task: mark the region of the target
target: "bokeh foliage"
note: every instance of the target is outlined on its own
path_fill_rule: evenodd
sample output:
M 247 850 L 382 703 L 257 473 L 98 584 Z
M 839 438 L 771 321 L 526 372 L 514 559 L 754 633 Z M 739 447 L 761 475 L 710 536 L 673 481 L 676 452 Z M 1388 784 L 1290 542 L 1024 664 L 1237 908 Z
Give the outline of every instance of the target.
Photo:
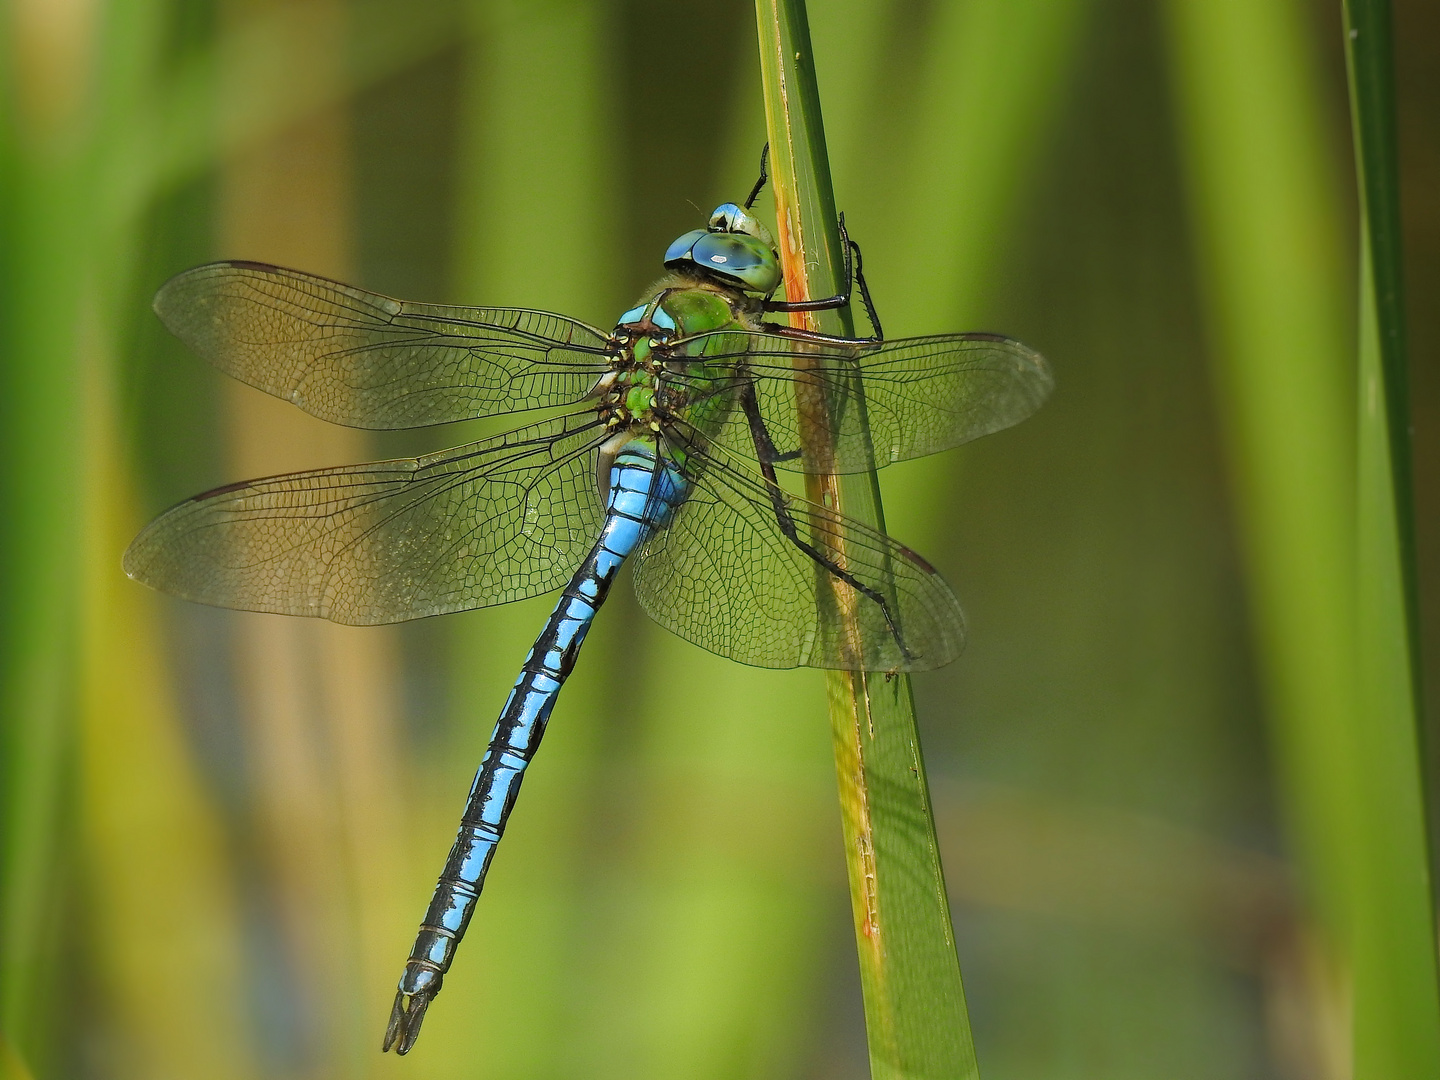
M 213 256 L 279 260 L 414 299 L 548 306 L 605 325 L 656 275 L 658 252 L 714 204 L 747 191 L 763 132 L 752 7 L 612 0 L 7 1 L 0 5 L 0 825 L 0 1075 L 45 1077 L 456 1076 L 863 1076 L 866 1059 L 821 682 L 814 673 L 755 672 L 702 653 L 649 624 L 618 588 L 562 700 L 459 961 L 414 1053 L 401 1064 L 377 1053 L 390 996 L 483 744 L 546 602 L 367 632 L 199 609 L 150 594 L 119 576 L 119 552 L 140 522 L 180 497 L 244 475 L 458 443 L 469 431 L 367 438 L 333 430 L 206 370 L 157 327 L 147 300 L 167 275 Z M 1013 433 L 882 473 L 889 529 L 943 569 L 968 606 L 970 652 L 915 685 L 980 1067 L 986 1077 L 1348 1076 L 1347 976 L 1330 931 L 1346 870 L 1333 839 L 1353 794 L 1324 782 L 1343 704 L 1353 479 L 1356 220 L 1338 8 L 1304 1 L 846 0 L 810 12 L 837 190 L 892 336 L 974 327 L 1011 332 L 1051 357 L 1060 387 L 1045 411 Z M 1400 107 L 1412 297 L 1436 281 L 1440 86 L 1422 74 L 1436 16 L 1409 0 L 1399 6 Z M 1432 364 L 1416 370 L 1418 570 L 1424 598 L 1435 597 L 1436 390 Z M 1416 353 L 1434 355 L 1438 317 L 1417 302 L 1411 313 Z

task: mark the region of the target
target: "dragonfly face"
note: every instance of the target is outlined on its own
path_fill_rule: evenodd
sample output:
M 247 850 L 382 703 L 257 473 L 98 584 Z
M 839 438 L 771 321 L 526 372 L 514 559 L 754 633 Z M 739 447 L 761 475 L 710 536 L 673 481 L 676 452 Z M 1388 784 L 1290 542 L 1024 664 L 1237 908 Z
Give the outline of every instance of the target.
M 674 270 L 699 270 L 707 276 L 751 292 L 769 295 L 780 285 L 782 275 L 778 256 L 770 232 L 745 209 L 733 203 L 723 203 L 713 211 L 705 230 L 697 230 L 684 234 L 671 244 L 665 255 L 665 267 Z

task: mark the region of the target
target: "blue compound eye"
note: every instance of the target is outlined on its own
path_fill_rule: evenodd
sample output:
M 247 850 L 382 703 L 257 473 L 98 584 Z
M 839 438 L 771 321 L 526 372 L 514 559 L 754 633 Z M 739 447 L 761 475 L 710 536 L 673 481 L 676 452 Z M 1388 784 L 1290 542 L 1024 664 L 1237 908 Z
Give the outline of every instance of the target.
M 696 262 L 708 268 L 733 276 L 740 276 L 743 271 L 753 268 L 761 261 L 759 254 L 747 246 L 739 236 L 733 234 L 717 233 L 705 235 L 694 244 L 691 251 L 692 257 Z
M 666 253 L 665 265 L 673 269 L 696 266 L 721 279 L 741 286 L 747 291 L 768 293 L 778 286 L 782 277 L 778 259 L 768 241 L 745 232 L 711 232 L 696 230 L 682 236 L 672 243 Z
M 685 260 L 695 242 L 700 238 L 708 235 L 705 230 L 693 230 L 676 239 L 669 247 L 665 254 L 664 261 L 666 265 L 676 261 Z
M 695 242 L 691 250 L 691 256 L 695 263 L 716 274 L 738 281 L 748 289 L 760 292 L 768 292 L 780 283 L 780 269 L 773 253 L 762 241 L 744 234 L 710 233 Z

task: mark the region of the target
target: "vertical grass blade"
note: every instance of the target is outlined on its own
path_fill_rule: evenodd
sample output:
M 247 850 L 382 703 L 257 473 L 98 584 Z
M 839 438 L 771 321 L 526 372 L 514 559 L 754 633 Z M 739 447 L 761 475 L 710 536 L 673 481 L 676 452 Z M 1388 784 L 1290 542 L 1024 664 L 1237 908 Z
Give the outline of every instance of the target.
M 1398 236 L 1387 39 L 1383 6 L 1360 3 L 1347 8 L 1356 145 L 1362 190 L 1359 427 L 1351 425 L 1352 387 L 1344 353 L 1344 282 L 1339 257 L 1337 178 L 1327 180 L 1318 84 L 1299 6 L 1282 0 L 1240 4 L 1171 0 L 1168 13 L 1202 263 L 1216 332 L 1217 372 L 1246 543 L 1262 665 L 1289 827 L 1337 977 L 1330 1024 L 1347 1034 L 1346 1001 L 1352 1002 L 1356 1077 L 1440 1075 L 1440 1006 L 1435 983 L 1435 945 L 1415 727 L 1408 454 L 1399 299 Z
M 832 165 L 854 235 L 863 243 L 869 276 L 890 335 L 900 337 L 955 328 L 1013 330 L 995 323 L 994 302 L 1007 279 L 1002 268 L 1023 233 L 1017 228 L 1060 112 L 1065 107 L 1095 13 L 1092 0 L 1010 0 L 1006 3 L 960 2 L 937 5 L 926 28 L 913 97 L 904 97 L 896 62 L 883 50 L 886 28 L 879 5 L 866 2 L 864 15 L 830 6 L 815 11 L 812 31 L 820 40 Z M 884 473 L 892 533 L 922 552 L 941 554 L 953 539 L 954 523 L 932 510 L 954 492 L 959 465 L 952 454 L 919 458 Z M 1056 356 L 1063 381 L 1066 357 Z
M 886 215 L 867 251 L 876 266 L 912 264 L 927 249 L 944 251 L 900 291 L 886 291 L 885 319 L 911 323 L 940 318 L 947 329 L 955 317 L 966 328 L 995 292 L 995 266 L 1048 136 L 1074 72 L 1082 34 L 1093 17 L 1092 0 L 1014 0 L 1008 3 L 952 3 L 936 5 L 911 116 L 904 118 L 909 136 L 897 155 L 887 199 L 875 207 Z M 880 132 L 895 125 L 883 116 L 870 130 Z
M 0 1080 L 34 1080 L 34 1075 L 9 1041 L 0 1029 Z
M 13 1068 L 44 1075 L 54 1069 L 59 1048 L 58 975 L 64 893 L 62 886 L 74 837 L 65 809 L 74 735 L 72 694 L 77 594 L 72 576 L 77 553 L 81 463 L 74 440 L 79 427 L 79 382 L 76 358 L 82 260 L 88 220 L 83 182 L 86 159 L 86 64 L 94 21 L 85 9 L 69 19 L 47 18 L 47 4 L 10 3 L 0 10 L 0 264 L 0 504 L 0 802 L 0 1027 Z
M 1237 505 L 1266 708 L 1276 752 L 1287 830 L 1303 867 L 1309 900 L 1325 927 L 1330 961 L 1339 963 L 1351 845 L 1346 819 L 1353 804 L 1346 744 L 1352 682 L 1353 445 L 1350 384 L 1345 353 L 1345 284 L 1341 257 L 1339 178 L 1328 170 L 1319 88 L 1299 8 L 1288 0 L 1236 3 L 1172 0 L 1166 8 L 1179 127 L 1220 411 Z
M 1359 809 L 1357 859 L 1352 886 L 1351 948 L 1354 984 L 1355 1077 L 1440 1076 L 1440 989 L 1437 985 L 1435 921 L 1417 728 L 1419 695 L 1410 433 L 1401 272 L 1401 234 L 1395 130 L 1390 12 L 1387 0 L 1347 0 L 1345 11 L 1348 74 L 1360 204 L 1360 271 L 1357 548 L 1358 697 L 1353 741 Z
M 91 944 L 93 977 L 103 993 L 105 1011 L 118 1033 L 111 1038 L 142 1075 L 203 1075 L 214 1080 L 238 1080 L 251 1074 L 243 983 L 243 935 L 220 817 L 194 761 L 171 686 L 157 598 L 117 573 L 119 554 L 139 526 L 133 482 L 126 472 L 117 423 L 113 324 L 87 336 L 85 536 L 80 678 L 79 816 L 85 843 L 85 918 L 76 920 Z
M 831 672 L 826 675 L 851 894 L 873 1077 L 965 1077 L 978 1075 L 908 678 L 872 679 L 862 672 Z M 843 287 L 841 248 L 804 0 L 757 0 L 761 65 L 772 165 L 779 244 L 790 301 L 835 294 Z M 883 528 L 878 486 L 874 471 L 849 478 L 821 475 L 807 476 L 807 494 L 813 500 Z M 852 333 L 848 311 L 796 320 L 796 324 L 835 333 Z M 806 449 L 824 456 L 823 446 Z
M 158 598 L 123 578 L 119 555 L 139 524 L 138 493 L 123 424 L 124 356 L 134 322 L 145 318 L 149 282 L 138 283 L 145 211 L 157 193 L 134 158 L 164 88 L 170 0 L 112 0 L 98 7 L 92 75 L 93 108 L 84 195 L 88 202 L 77 355 L 82 411 L 76 442 L 82 456 L 81 545 L 75 574 L 81 590 L 77 692 L 79 710 L 75 814 L 82 842 L 77 883 L 82 887 L 70 929 L 85 942 L 85 952 L 66 959 L 67 1011 L 74 1009 L 74 983 L 88 978 L 96 1012 L 110 1029 L 109 1050 L 137 1075 L 203 1074 L 223 1080 L 248 1075 L 252 1067 L 244 1005 L 244 935 L 220 815 L 196 760 L 173 686 Z
M 6 860 L 0 876 L 4 892 L 4 1025 L 15 1063 L 47 1077 L 73 1067 L 85 1030 L 107 1025 L 106 1051 L 137 1074 L 239 1076 L 247 1070 L 238 987 L 239 945 L 212 807 L 198 784 L 166 678 L 154 603 L 122 578 L 118 559 L 138 516 L 119 429 L 119 359 L 131 310 L 140 212 L 153 189 L 119 199 L 115 190 L 149 124 L 168 0 L 113 0 L 65 15 L 44 4 L 27 5 L 13 56 L 31 80 L 8 147 L 4 213 L 16 215 L 15 244 L 0 243 L 6 302 L 14 305 L 4 344 L 6 460 L 16 472 L 5 477 L 5 728 L 14 739 L 6 748 Z
M 240 613 L 232 618 L 237 703 L 252 786 L 245 824 L 255 832 L 266 916 L 272 919 L 276 962 L 263 1039 L 286 1056 L 314 1055 L 340 1076 L 370 1072 L 414 917 L 402 887 L 408 863 L 407 813 L 393 674 L 396 662 L 394 631 Z M 353 26 L 353 6 L 344 0 L 314 0 L 286 44 L 305 60 L 301 79 L 320 106 L 285 127 L 261 127 L 267 135 L 223 159 L 215 224 L 218 253 L 297 267 L 347 281 L 355 278 L 351 121 L 344 95 L 351 89 L 346 44 Z M 365 433 L 329 425 L 237 382 L 227 381 L 222 389 L 229 476 L 250 478 L 298 468 L 365 460 L 373 451 Z M 231 40 L 280 7 L 265 0 L 235 0 L 221 6 L 221 40 Z M 217 73 L 221 97 L 233 100 L 249 91 L 239 54 L 222 47 Z

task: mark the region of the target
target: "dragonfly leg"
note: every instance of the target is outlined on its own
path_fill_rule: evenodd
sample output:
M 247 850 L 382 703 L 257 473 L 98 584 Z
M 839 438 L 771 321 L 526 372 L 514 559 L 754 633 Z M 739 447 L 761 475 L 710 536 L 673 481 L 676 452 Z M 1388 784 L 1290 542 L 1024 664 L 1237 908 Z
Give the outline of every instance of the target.
M 872 327 L 874 340 L 883 340 L 884 334 L 863 271 L 863 258 L 859 244 L 849 237 L 847 233 L 843 233 L 848 248 L 853 252 L 855 263 L 855 281 L 860 290 L 863 304 Z M 843 213 L 840 218 L 841 229 L 844 230 Z
M 762 474 L 765 479 L 779 527 L 784 535 L 803 552 L 834 576 L 877 604 L 902 656 L 907 662 L 914 658 L 906 646 L 889 603 L 881 593 L 861 582 L 822 551 L 802 538 L 794 520 L 785 504 L 783 491 L 778 483 L 773 463 L 788 456 L 779 454 L 760 413 L 753 383 L 747 383 L 739 396 L 748 421 Z
M 841 212 L 838 223 L 844 258 L 845 291 L 830 297 L 801 301 L 775 301 L 767 299 L 763 304 L 763 310 L 777 312 L 801 312 L 829 310 L 847 306 L 852 302 L 854 288 L 858 285 L 863 304 L 874 331 L 873 337 L 838 340 L 883 341 L 883 333 L 863 271 L 863 259 L 859 245 L 850 238 Z M 786 333 L 796 328 L 766 323 L 765 328 L 777 333 Z
M 750 209 L 768 181 L 768 158 L 769 144 L 768 139 L 763 147 L 760 159 L 759 176 L 744 204 L 746 210 Z

